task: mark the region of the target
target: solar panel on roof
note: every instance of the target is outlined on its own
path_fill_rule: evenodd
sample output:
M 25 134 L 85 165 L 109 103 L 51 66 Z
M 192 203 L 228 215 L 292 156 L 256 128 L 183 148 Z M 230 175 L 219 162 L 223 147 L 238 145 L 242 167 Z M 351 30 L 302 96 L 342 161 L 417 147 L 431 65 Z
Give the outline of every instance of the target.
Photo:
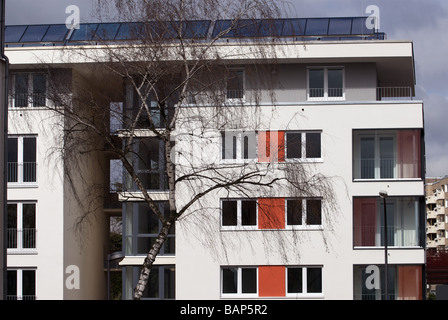
M 307 23 L 306 28 L 305 35 L 327 35 L 328 33 L 328 29 L 329 19 L 315 18 L 310 18 L 312 19 L 307 19 Z
M 302 18 L 298 19 L 288 19 L 284 20 L 282 33 L 281 35 L 285 37 L 290 37 L 303 36 L 305 33 L 305 31 L 307 19 L 303 19 Z
M 351 34 L 352 26 L 352 19 L 348 18 L 331 18 L 329 24 L 328 35 L 349 35 Z
M 200 39 L 202 38 L 206 38 L 211 22 L 210 20 L 201 20 L 197 21 L 188 21 L 186 25 L 185 33 L 185 37 L 188 38 L 196 38 Z
M 99 25 L 95 23 L 93 24 L 80 24 L 80 28 L 78 29 L 74 29 L 74 31 L 70 39 L 70 41 L 90 41 L 92 40 L 96 30 L 98 26 Z
M 69 30 L 64 23 L 60 25 L 50 25 L 42 41 L 47 42 L 63 42 L 65 39 Z
M 5 42 L 8 43 L 12 43 L 19 42 L 23 34 L 27 27 L 28 26 L 7 26 L 5 29 Z
M 352 29 L 351 35 L 365 35 L 374 34 L 375 30 L 373 29 L 368 29 L 366 25 L 367 18 L 360 17 L 358 18 L 353 18 Z
M 34 25 L 32 26 L 28 26 L 21 39 L 20 42 L 41 42 L 49 26 L 47 25 Z
M 119 23 L 103 23 L 98 26 L 98 27 L 95 32 L 94 36 L 94 40 L 102 40 L 107 41 L 114 40 L 120 25 Z
M 133 39 L 136 40 L 141 39 L 141 38 L 143 34 L 143 23 L 131 22 L 127 22 L 129 23 L 121 23 L 119 29 L 115 38 L 117 40 L 129 40 Z

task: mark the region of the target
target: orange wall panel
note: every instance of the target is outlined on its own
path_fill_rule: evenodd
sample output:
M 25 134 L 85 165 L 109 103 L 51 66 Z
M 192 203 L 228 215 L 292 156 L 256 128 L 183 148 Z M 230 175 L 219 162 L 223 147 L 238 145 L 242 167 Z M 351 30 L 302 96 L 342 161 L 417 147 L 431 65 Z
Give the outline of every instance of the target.
M 285 198 L 259 198 L 258 201 L 258 209 L 259 229 L 285 229 Z
M 285 266 L 260 266 L 258 271 L 259 273 L 259 297 L 282 297 L 286 295 L 285 286 Z

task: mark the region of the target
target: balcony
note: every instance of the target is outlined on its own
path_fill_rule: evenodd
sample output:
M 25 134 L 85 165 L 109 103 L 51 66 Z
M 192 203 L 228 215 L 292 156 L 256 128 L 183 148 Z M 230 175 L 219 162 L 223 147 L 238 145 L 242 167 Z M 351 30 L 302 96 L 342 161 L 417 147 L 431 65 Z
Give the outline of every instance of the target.
M 398 180 L 421 179 L 422 175 L 421 154 L 421 130 L 356 130 L 353 134 L 353 176 L 355 180 Z

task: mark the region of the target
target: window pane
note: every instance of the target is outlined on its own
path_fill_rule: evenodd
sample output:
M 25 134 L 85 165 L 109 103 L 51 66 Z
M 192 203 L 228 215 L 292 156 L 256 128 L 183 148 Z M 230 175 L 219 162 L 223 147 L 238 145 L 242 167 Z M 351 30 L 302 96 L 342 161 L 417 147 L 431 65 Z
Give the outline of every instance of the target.
M 361 138 L 361 179 L 373 179 L 375 176 L 375 145 L 374 138 Z
M 7 248 L 17 248 L 17 204 L 8 204 L 7 207 L 7 230 Z
M 322 224 L 321 217 L 321 200 L 307 200 L 307 210 L 306 208 L 307 214 L 306 221 L 307 225 L 320 225 Z
M 301 225 L 302 223 L 302 200 L 287 200 L 287 225 Z
M 230 70 L 229 75 L 227 83 L 227 98 L 230 99 L 242 99 L 244 94 L 244 71 L 242 70 Z
M 252 226 L 256 225 L 256 202 L 255 200 L 252 200 L 248 201 L 242 201 L 242 225 L 245 226 Z
M 18 139 L 16 138 L 8 138 L 7 142 L 8 146 L 8 162 L 18 162 Z
M 23 236 L 22 234 L 23 240 L 23 247 L 26 248 L 36 248 L 35 237 L 36 220 L 35 211 L 35 204 L 23 204 Z
M 149 208 L 147 204 L 138 204 L 138 233 L 141 234 L 158 234 L 159 230 L 159 221 L 155 213 L 151 210 Z
M 46 104 L 46 76 L 42 74 L 35 74 L 37 75 L 33 75 L 33 105 L 34 107 L 41 106 L 45 106 Z
M 36 138 L 32 137 L 33 138 L 24 138 L 23 141 L 23 149 L 24 147 L 23 154 L 23 161 L 24 163 L 29 162 L 36 162 Z
M 237 268 L 226 268 L 222 269 L 222 282 L 223 280 L 222 287 L 222 293 L 237 293 Z
M 321 134 L 319 133 L 307 133 L 306 136 L 306 158 L 321 158 Z
M 328 72 L 328 96 L 331 97 L 342 97 L 343 95 L 343 70 L 341 69 L 329 69 Z
M 243 134 L 242 144 L 243 156 L 244 159 L 253 159 L 257 157 L 257 137 L 255 132 L 251 133 L 247 133 Z
M 236 226 L 237 224 L 237 201 L 223 201 L 222 204 L 222 225 L 225 226 Z
M 256 293 L 257 291 L 257 270 L 254 268 L 243 268 L 242 271 L 242 293 Z
M 36 138 L 32 138 L 24 138 L 23 141 L 23 182 L 36 182 Z
M 15 107 L 24 107 L 28 106 L 28 75 L 26 74 L 16 74 L 15 77 Z
M 23 299 L 34 299 L 35 293 L 35 271 L 33 270 L 23 270 L 22 272 L 23 280 L 22 278 L 23 284 Z
M 288 159 L 297 158 L 301 158 L 301 151 L 302 147 L 301 144 L 301 140 L 302 134 L 300 133 L 287 133 L 286 138 L 287 139 L 286 144 L 287 144 L 286 149 L 286 156 Z
M 309 96 L 312 97 L 324 97 L 324 69 L 309 69 L 309 90 L 310 88 Z
M 321 293 L 322 291 L 322 269 L 320 268 L 307 268 L 307 292 L 310 293 Z
M 167 299 L 174 299 L 175 297 L 175 268 L 173 267 L 164 267 L 164 298 Z
M 17 270 L 8 270 L 7 273 L 7 291 L 8 299 L 17 299 L 16 294 L 17 296 Z
M 288 293 L 301 293 L 303 292 L 302 285 L 302 268 L 288 268 L 287 280 L 288 284 Z
M 394 139 L 391 137 L 381 137 L 380 140 L 380 174 L 381 178 L 385 178 L 385 179 L 394 177 L 394 169 L 395 165 L 394 160 Z
M 146 286 L 144 291 L 142 297 L 147 298 L 159 298 L 160 294 L 159 293 L 159 271 L 160 267 L 153 267 L 150 274 L 148 281 L 148 285 Z

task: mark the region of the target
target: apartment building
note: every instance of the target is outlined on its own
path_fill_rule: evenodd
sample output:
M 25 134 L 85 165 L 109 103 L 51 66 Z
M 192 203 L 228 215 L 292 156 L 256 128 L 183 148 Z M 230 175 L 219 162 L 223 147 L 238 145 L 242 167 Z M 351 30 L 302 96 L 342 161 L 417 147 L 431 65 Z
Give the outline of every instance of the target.
M 426 191 L 426 237 L 427 235 L 426 245 L 428 249 L 437 248 L 442 249 L 447 247 L 447 243 L 446 224 L 448 221 L 448 177 L 442 178 L 427 178 L 425 187 Z
M 219 188 L 206 194 L 175 223 L 155 261 L 144 299 L 343 299 L 385 299 L 401 299 L 423 299 L 425 287 L 425 199 L 423 102 L 414 98 L 415 84 L 413 41 L 386 40 L 386 36 L 366 27 L 365 18 L 318 18 L 312 19 L 278 19 L 275 23 L 279 31 L 275 36 L 256 37 L 239 29 L 214 44 L 223 60 L 231 64 L 229 81 L 222 85 L 226 115 L 239 122 L 202 126 L 203 139 L 193 143 L 183 138 L 198 129 L 194 119 L 205 116 L 217 106 L 201 96 L 197 96 L 179 109 L 174 142 L 178 151 L 199 156 L 200 161 L 210 161 L 225 175 L 232 175 L 236 167 L 254 166 L 281 178 L 290 165 L 305 169 L 306 177 L 325 177 L 329 187 L 295 193 L 283 185 L 276 185 L 267 192 L 258 185 L 240 192 Z M 20 230 L 22 236 L 12 239 L 8 253 L 8 273 L 18 296 L 25 296 L 27 289 L 39 299 L 104 298 L 107 231 L 108 214 L 121 211 L 123 223 L 122 239 L 124 259 L 120 263 L 122 273 L 123 299 L 131 299 L 145 257 L 162 226 L 144 203 L 142 194 L 127 173 L 118 176 L 120 207 L 96 209 L 88 234 L 88 244 L 81 241 L 72 226 L 83 208 L 71 188 L 82 191 L 87 181 L 109 185 L 109 171 L 124 169 L 116 159 L 108 158 L 107 152 L 86 156 L 80 163 L 87 180 L 68 181 L 64 173 L 71 168 L 51 147 L 63 145 L 64 129 L 57 125 L 66 120 L 41 107 L 55 102 L 46 100 L 45 65 L 55 66 L 71 82 L 82 82 L 88 69 L 98 62 L 77 56 L 65 61 L 62 48 L 70 47 L 70 54 L 87 45 L 90 50 L 101 50 L 103 42 L 93 39 L 96 30 L 108 30 L 109 42 L 121 40 L 128 24 L 87 24 L 70 33 L 60 25 L 7 27 L 8 54 L 11 64 L 11 102 L 10 106 L 8 212 L 11 217 L 11 230 Z M 169 213 L 163 142 L 146 129 L 151 125 L 163 129 L 163 121 L 150 98 L 151 117 L 139 123 L 140 129 L 132 150 L 137 172 L 160 212 Z M 111 107 L 125 115 L 133 115 L 140 101 L 130 84 L 123 80 L 123 101 L 110 100 Z M 206 177 L 192 183 L 178 183 L 175 194 L 176 206 L 182 207 L 208 182 Z M 126 123 L 110 121 L 111 133 L 118 143 L 127 143 Z M 200 22 L 203 37 L 219 33 L 228 21 Z M 274 60 L 254 54 L 257 47 L 269 44 L 277 52 Z M 76 289 L 71 277 L 72 266 L 79 267 L 81 281 Z M 257 80 L 274 78 L 268 92 Z M 186 160 L 180 159 L 175 170 L 178 177 Z M 246 38 L 244 45 L 236 39 Z

